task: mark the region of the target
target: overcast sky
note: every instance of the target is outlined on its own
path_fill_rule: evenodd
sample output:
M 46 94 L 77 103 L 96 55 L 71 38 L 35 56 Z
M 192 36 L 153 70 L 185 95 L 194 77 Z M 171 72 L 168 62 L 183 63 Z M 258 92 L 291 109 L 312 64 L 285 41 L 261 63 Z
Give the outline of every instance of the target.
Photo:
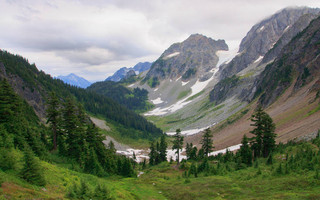
M 225 39 L 230 48 L 236 48 L 242 39 L 254 24 L 283 8 L 290 6 L 301 6 L 320 7 L 320 0 L 189 0 L 63 0 L 0 0 L 0 48 L 19 54 L 29 59 L 30 63 L 36 63 L 38 68 L 54 76 L 74 73 L 91 81 L 103 80 L 121 67 L 133 67 L 137 62 L 154 61 L 173 43 L 185 40 L 190 34 L 199 33 L 215 39 Z

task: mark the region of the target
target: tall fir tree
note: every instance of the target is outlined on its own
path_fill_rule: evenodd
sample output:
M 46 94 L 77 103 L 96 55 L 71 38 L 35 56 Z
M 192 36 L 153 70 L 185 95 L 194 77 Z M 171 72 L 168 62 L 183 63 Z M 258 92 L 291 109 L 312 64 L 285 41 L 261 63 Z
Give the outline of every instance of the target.
M 251 120 L 254 123 L 250 125 L 256 127 L 250 132 L 251 134 L 255 135 L 251 140 L 251 146 L 253 150 L 255 158 L 263 156 L 263 157 L 267 158 L 272 151 L 274 150 L 275 146 L 275 140 L 276 136 L 275 131 L 275 125 L 273 122 L 272 118 L 260 107 L 258 107 L 257 111 L 252 115 Z
M 177 162 L 179 166 L 180 163 L 180 150 L 182 150 L 183 146 L 183 142 L 184 138 L 181 134 L 181 130 L 179 129 L 177 129 L 176 132 L 177 133 L 173 136 L 174 138 L 172 149 L 172 150 L 176 150 L 177 158 Z
M 155 164 L 156 154 L 156 149 L 154 145 L 154 141 L 151 141 L 150 146 L 149 160 L 149 164 L 151 165 L 155 165 L 156 163 Z
M 21 177 L 32 184 L 43 186 L 46 184 L 44 177 L 43 171 L 39 162 L 34 155 L 32 151 L 29 147 L 27 147 L 25 148 L 24 157 L 24 164 L 23 168 L 21 172 Z
M 251 146 L 253 150 L 254 156 L 254 158 L 261 157 L 262 153 L 262 145 L 263 129 L 263 125 L 262 120 L 264 113 L 262 109 L 262 107 L 258 107 L 257 111 L 251 116 L 251 121 L 254 123 L 250 125 L 256 127 L 251 131 L 249 132 L 256 136 L 252 137 L 254 138 L 251 138 Z
M 212 134 L 210 128 L 206 128 L 208 129 L 205 129 L 205 133 L 203 134 L 201 143 L 202 145 L 203 152 L 206 157 L 208 157 L 209 153 L 213 151 L 214 148 L 213 143 L 212 137 L 214 136 Z
M 60 103 L 58 98 L 54 92 L 51 92 L 48 99 L 47 103 L 48 107 L 46 111 L 47 115 L 47 124 L 50 123 L 53 135 L 53 150 L 56 150 L 57 148 L 57 147 L 58 127 L 61 113 L 59 109 L 60 109 Z
M 166 136 L 164 135 L 162 135 L 160 139 L 160 161 L 162 162 L 167 161 L 167 147 Z
M 242 140 L 242 144 L 239 151 L 241 159 L 241 162 L 248 165 L 252 165 L 252 151 L 248 143 L 249 141 L 246 135 L 244 135 Z

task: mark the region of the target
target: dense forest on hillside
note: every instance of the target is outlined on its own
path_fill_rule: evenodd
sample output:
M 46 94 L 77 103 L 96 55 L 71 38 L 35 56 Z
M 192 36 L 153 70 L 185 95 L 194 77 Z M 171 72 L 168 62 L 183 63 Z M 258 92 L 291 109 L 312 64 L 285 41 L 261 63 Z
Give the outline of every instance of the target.
M 54 79 L 49 75 L 45 74 L 43 71 L 39 71 L 34 64 L 29 64 L 28 60 L 18 55 L 14 55 L 4 51 L 0 51 L 0 62 L 4 65 L 7 76 L 17 76 L 24 80 L 25 85 L 33 91 L 36 90 L 40 92 L 41 98 L 45 99 L 50 91 L 54 91 L 57 95 L 59 97 L 63 98 L 73 96 L 84 106 L 85 110 L 91 114 L 104 117 L 107 121 L 110 120 L 119 123 L 128 128 L 139 130 L 141 133 L 139 137 L 149 139 L 160 136 L 162 134 L 162 130 L 158 128 L 141 116 L 119 104 L 109 98 L 94 92 L 65 84 L 60 80 Z M 138 134 L 134 134 L 136 138 Z
M 95 93 L 101 94 L 112 99 L 122 105 L 126 106 L 128 109 L 140 112 L 145 111 L 151 108 L 152 108 L 152 106 L 148 101 L 148 92 L 147 90 L 138 88 L 130 89 L 122 85 L 122 82 L 104 81 L 102 82 L 98 82 L 93 84 L 87 88 L 87 90 L 97 92 Z

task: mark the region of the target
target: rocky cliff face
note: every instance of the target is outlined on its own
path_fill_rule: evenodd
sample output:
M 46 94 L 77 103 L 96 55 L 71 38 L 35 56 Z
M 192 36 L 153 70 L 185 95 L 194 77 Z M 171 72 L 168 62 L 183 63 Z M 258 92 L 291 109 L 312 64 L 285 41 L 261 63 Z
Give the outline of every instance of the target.
M 158 60 L 154 62 L 151 68 L 147 74 L 144 80 L 152 87 L 157 86 L 161 80 L 168 79 L 178 79 L 180 76 L 184 82 L 192 78 L 197 77 L 203 81 L 204 81 L 212 76 L 211 70 L 215 67 L 218 62 L 218 57 L 216 54 L 217 51 L 222 50 L 228 50 L 228 46 L 226 44 L 224 40 L 214 40 L 205 36 L 198 34 L 192 35 L 186 40 L 181 43 L 177 43 L 172 45 L 162 54 Z
M 288 8 L 284 9 L 268 18 L 253 26 L 246 36 L 241 42 L 239 49 L 240 54 L 236 57 L 227 65 L 222 66 L 221 79 L 231 76 L 239 72 L 244 69 L 258 59 L 266 54 L 276 43 L 283 34 L 302 16 L 306 14 L 318 14 L 320 10 L 311 8 L 303 7 L 297 8 Z M 297 26 L 295 30 L 302 29 Z M 284 44 L 289 41 L 284 40 Z M 294 34 L 294 29 L 291 34 Z M 290 35 L 287 36 L 290 38 Z

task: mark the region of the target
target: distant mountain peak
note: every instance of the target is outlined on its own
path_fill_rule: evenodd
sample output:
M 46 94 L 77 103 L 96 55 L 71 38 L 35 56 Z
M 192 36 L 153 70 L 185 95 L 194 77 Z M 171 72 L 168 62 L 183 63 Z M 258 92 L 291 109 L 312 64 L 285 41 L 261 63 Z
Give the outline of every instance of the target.
M 132 70 L 137 74 L 138 74 L 145 71 L 149 70 L 152 64 L 153 63 L 147 62 L 139 62 L 139 63 L 135 65 L 136 66 L 130 68 L 124 67 L 121 68 L 117 71 L 111 76 L 110 76 L 105 80 L 108 81 L 112 81 L 116 82 L 120 81 L 125 78 L 133 75 Z
M 66 76 L 61 76 L 63 75 L 58 76 L 57 78 L 61 80 L 65 83 L 82 88 L 86 88 L 91 85 L 91 82 L 90 82 L 82 77 L 75 75 L 77 74 L 71 73 Z

